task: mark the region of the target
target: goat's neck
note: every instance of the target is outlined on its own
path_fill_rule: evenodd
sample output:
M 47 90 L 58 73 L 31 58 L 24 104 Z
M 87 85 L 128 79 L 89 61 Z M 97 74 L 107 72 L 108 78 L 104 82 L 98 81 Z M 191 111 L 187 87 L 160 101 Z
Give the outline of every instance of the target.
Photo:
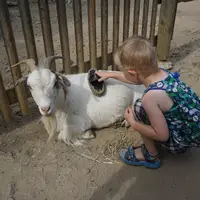
M 66 110 L 65 108 L 67 107 L 68 103 L 67 96 L 65 96 L 65 94 L 63 90 L 61 89 L 59 89 L 58 92 L 55 102 L 55 110 L 59 111 L 63 112 L 62 111 Z

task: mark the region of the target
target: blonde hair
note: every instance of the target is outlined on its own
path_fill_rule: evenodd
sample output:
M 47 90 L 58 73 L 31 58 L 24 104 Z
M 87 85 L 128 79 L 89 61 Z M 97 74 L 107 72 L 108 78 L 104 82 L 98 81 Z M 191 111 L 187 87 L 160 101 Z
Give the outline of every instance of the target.
M 116 65 L 118 65 L 119 69 L 122 70 L 130 70 L 130 69 L 134 70 L 138 73 L 142 74 L 143 76 L 147 76 L 158 71 L 158 66 L 157 61 L 156 50 L 154 46 L 146 39 L 140 36 L 133 36 L 122 42 L 124 43 L 120 46 L 118 48 L 114 55 L 114 60 Z

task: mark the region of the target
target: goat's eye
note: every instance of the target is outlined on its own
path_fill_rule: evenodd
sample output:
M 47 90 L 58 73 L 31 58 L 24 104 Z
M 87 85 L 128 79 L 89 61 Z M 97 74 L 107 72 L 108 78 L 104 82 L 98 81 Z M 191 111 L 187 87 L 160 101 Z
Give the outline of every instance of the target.
M 59 85 L 57 79 L 54 84 L 55 87 L 57 88 Z
M 30 91 L 31 90 L 31 86 L 27 85 L 27 87 Z

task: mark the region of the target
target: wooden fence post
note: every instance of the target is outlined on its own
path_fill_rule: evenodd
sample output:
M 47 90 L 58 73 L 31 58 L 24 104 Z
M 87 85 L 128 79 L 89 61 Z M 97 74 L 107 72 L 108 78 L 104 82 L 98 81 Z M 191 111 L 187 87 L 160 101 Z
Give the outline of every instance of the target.
M 49 5 L 48 0 L 38 0 L 38 5 L 40 18 L 42 31 L 43 35 L 44 44 L 45 48 L 45 52 L 46 56 L 49 56 L 54 55 L 54 49 L 52 33 L 51 24 L 49 13 Z M 53 61 L 52 64 L 52 69 L 56 69 L 55 61 Z
M 167 60 L 169 56 L 170 47 L 171 43 L 171 40 L 173 32 L 176 14 L 178 2 L 178 0 L 168 1 L 170 0 L 162 0 L 160 12 L 160 18 L 158 32 L 157 51 L 159 61 L 160 60 Z
M 97 52 L 96 43 L 96 0 L 87 0 L 88 8 L 88 26 L 89 32 L 88 30 L 89 34 L 89 49 L 90 55 L 91 67 L 96 67 Z
M 120 14 L 120 0 L 113 0 L 113 42 L 112 51 L 114 54 L 118 46 L 119 42 L 119 30 Z M 116 66 L 113 61 L 112 65 L 112 69 L 114 70 L 118 70 L 117 66 Z
M 9 104 L 8 98 L 4 87 L 2 77 L 0 72 L 0 110 L 5 121 L 10 121 L 12 117 L 11 110 Z
M 129 25 L 130 21 L 130 2 L 131 4 L 130 0 L 124 0 L 124 4 L 123 19 L 123 41 L 125 41 L 129 36 L 129 29 L 130 23 Z
M 20 17 L 21 19 L 24 36 L 26 45 L 27 53 L 28 57 L 34 59 L 34 61 L 36 62 L 36 66 L 38 64 L 38 60 L 36 47 L 34 35 L 32 23 L 31 13 L 30 11 L 29 2 L 26 0 L 18 0 L 19 9 L 20 13 Z
M 133 22 L 133 35 L 138 35 L 139 23 L 140 9 L 140 0 L 134 0 L 134 7 Z
M 102 64 L 102 68 L 103 70 L 107 70 L 108 68 L 108 60 L 107 56 L 108 52 L 108 0 L 101 0 L 101 48 Z
M 16 47 L 15 40 L 13 33 L 12 27 L 11 25 L 9 12 L 6 0 L 0 0 L 0 25 L 2 29 L 2 32 L 4 40 L 6 50 L 10 66 L 14 65 L 15 64 L 19 61 Z M 21 83 L 20 85 L 15 88 L 18 100 L 22 114 L 25 115 L 29 114 L 30 112 L 28 105 L 28 101 L 25 88 L 24 83 Z M 22 76 L 21 71 L 19 66 L 11 68 L 12 76 L 15 83 L 19 78 L 23 77 Z
M 75 34 L 76 50 L 77 58 L 78 72 L 81 73 L 85 72 L 84 59 L 84 53 L 83 36 L 82 18 L 82 9 L 81 0 L 73 0 L 73 4 L 74 22 Z
M 66 74 L 70 74 L 72 70 L 71 64 L 70 51 L 69 42 L 67 17 L 65 1 L 56 0 L 56 4 L 58 20 L 59 31 L 60 37 L 60 41 L 62 53 L 62 55 L 64 58 L 63 63 L 63 67 L 64 71 Z

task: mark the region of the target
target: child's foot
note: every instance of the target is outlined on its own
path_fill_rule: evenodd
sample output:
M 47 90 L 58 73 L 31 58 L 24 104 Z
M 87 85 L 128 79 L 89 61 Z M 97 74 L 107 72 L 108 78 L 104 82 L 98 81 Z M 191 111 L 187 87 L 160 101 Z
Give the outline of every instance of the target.
M 146 148 L 144 144 L 143 145 L 136 147 L 128 147 L 128 149 L 122 149 L 120 152 L 120 156 L 123 161 L 127 164 L 129 165 L 140 166 L 144 166 L 149 168 L 156 169 L 160 167 L 160 161 L 159 156 L 158 154 L 154 155 L 150 155 Z

